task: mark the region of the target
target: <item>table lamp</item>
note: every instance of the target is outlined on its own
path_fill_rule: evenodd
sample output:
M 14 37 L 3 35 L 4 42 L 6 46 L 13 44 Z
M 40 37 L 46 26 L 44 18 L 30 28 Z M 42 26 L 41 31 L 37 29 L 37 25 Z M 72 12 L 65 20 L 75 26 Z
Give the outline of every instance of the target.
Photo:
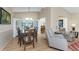
M 72 24 L 71 27 L 72 25 L 72 31 L 75 31 L 75 28 L 76 24 Z

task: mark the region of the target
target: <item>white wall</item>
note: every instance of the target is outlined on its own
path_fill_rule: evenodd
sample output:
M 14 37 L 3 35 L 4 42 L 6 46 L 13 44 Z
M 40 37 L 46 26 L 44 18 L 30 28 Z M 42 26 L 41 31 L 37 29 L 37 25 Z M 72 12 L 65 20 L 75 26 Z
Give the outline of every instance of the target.
M 68 19 L 68 23 L 67 24 L 69 25 L 65 25 L 69 28 L 67 29 L 70 30 L 70 27 L 71 23 L 70 25 L 71 19 L 71 14 L 62 8 L 60 7 L 48 7 L 50 8 L 46 7 L 48 8 L 43 8 L 40 13 L 40 18 L 43 17 L 45 17 L 46 21 L 46 25 L 51 28 L 52 28 L 53 31 L 56 31 L 57 21 L 59 20 L 59 16 L 63 16 L 61 17 L 66 18 Z
M 71 24 L 76 24 L 76 28 L 74 29 L 77 31 L 79 31 L 79 14 L 72 14 L 71 19 L 70 25 Z
M 67 26 L 69 30 L 70 23 L 69 25 L 71 18 L 71 14 L 62 8 L 60 7 L 52 7 L 51 10 L 51 27 L 53 30 L 54 32 L 56 29 L 57 21 L 59 20 L 59 16 L 64 17 L 62 18 L 67 18 L 68 20 L 68 24 L 67 22 L 68 25 Z
M 63 27 L 65 28 L 66 32 L 68 32 L 68 19 L 66 18 L 63 19 L 64 21 Z
M 40 13 L 40 18 L 45 17 L 45 22 L 48 27 L 50 27 L 50 8 L 48 7 L 44 8 L 43 8 Z
M 0 50 L 2 50 L 8 43 L 12 38 L 13 34 L 12 33 L 12 24 L 0 24 Z M 6 9 L 11 15 L 12 13 L 11 8 L 7 7 L 4 7 L 5 11 Z M 11 19 L 12 21 L 12 16 Z

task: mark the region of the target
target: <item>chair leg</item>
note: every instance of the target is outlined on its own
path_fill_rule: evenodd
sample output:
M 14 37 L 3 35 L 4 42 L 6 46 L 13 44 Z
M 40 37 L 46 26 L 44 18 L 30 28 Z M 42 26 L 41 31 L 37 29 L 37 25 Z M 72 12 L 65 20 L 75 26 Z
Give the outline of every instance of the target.
M 21 40 L 20 42 L 20 48 L 21 46 Z
M 33 48 L 35 48 L 34 41 L 33 43 Z
M 37 33 L 35 37 L 36 41 L 37 43 Z
M 37 41 L 37 36 L 36 38 L 36 43 Z
M 24 41 L 23 39 L 23 43 L 24 45 Z
M 26 43 L 24 41 L 24 52 L 26 49 Z
M 19 40 L 20 44 L 20 48 L 22 44 L 22 39 Z

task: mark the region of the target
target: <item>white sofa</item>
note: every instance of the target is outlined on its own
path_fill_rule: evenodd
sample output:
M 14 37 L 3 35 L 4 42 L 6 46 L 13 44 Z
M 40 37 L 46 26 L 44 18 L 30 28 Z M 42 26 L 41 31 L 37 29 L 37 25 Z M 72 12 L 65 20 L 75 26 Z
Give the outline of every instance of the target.
M 46 28 L 46 31 L 48 39 L 49 47 L 51 47 L 62 50 L 66 50 L 64 51 L 68 50 L 68 43 L 66 39 L 65 39 L 63 35 L 59 34 L 53 34 L 55 33 L 51 30 L 53 29 Z

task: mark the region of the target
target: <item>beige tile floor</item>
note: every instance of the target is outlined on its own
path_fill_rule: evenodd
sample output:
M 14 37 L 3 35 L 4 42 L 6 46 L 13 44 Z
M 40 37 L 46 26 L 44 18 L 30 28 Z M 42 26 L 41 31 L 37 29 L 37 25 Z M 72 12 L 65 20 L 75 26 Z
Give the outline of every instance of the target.
M 53 48 L 49 48 L 48 45 L 48 44 L 45 33 L 43 34 L 38 34 L 38 41 L 39 42 L 35 43 L 35 48 L 32 47 L 32 45 L 28 45 L 26 48 L 26 51 L 57 51 L 57 50 Z M 3 50 L 4 51 L 24 51 L 24 46 L 21 46 L 21 48 L 17 42 L 17 38 L 13 39 Z

